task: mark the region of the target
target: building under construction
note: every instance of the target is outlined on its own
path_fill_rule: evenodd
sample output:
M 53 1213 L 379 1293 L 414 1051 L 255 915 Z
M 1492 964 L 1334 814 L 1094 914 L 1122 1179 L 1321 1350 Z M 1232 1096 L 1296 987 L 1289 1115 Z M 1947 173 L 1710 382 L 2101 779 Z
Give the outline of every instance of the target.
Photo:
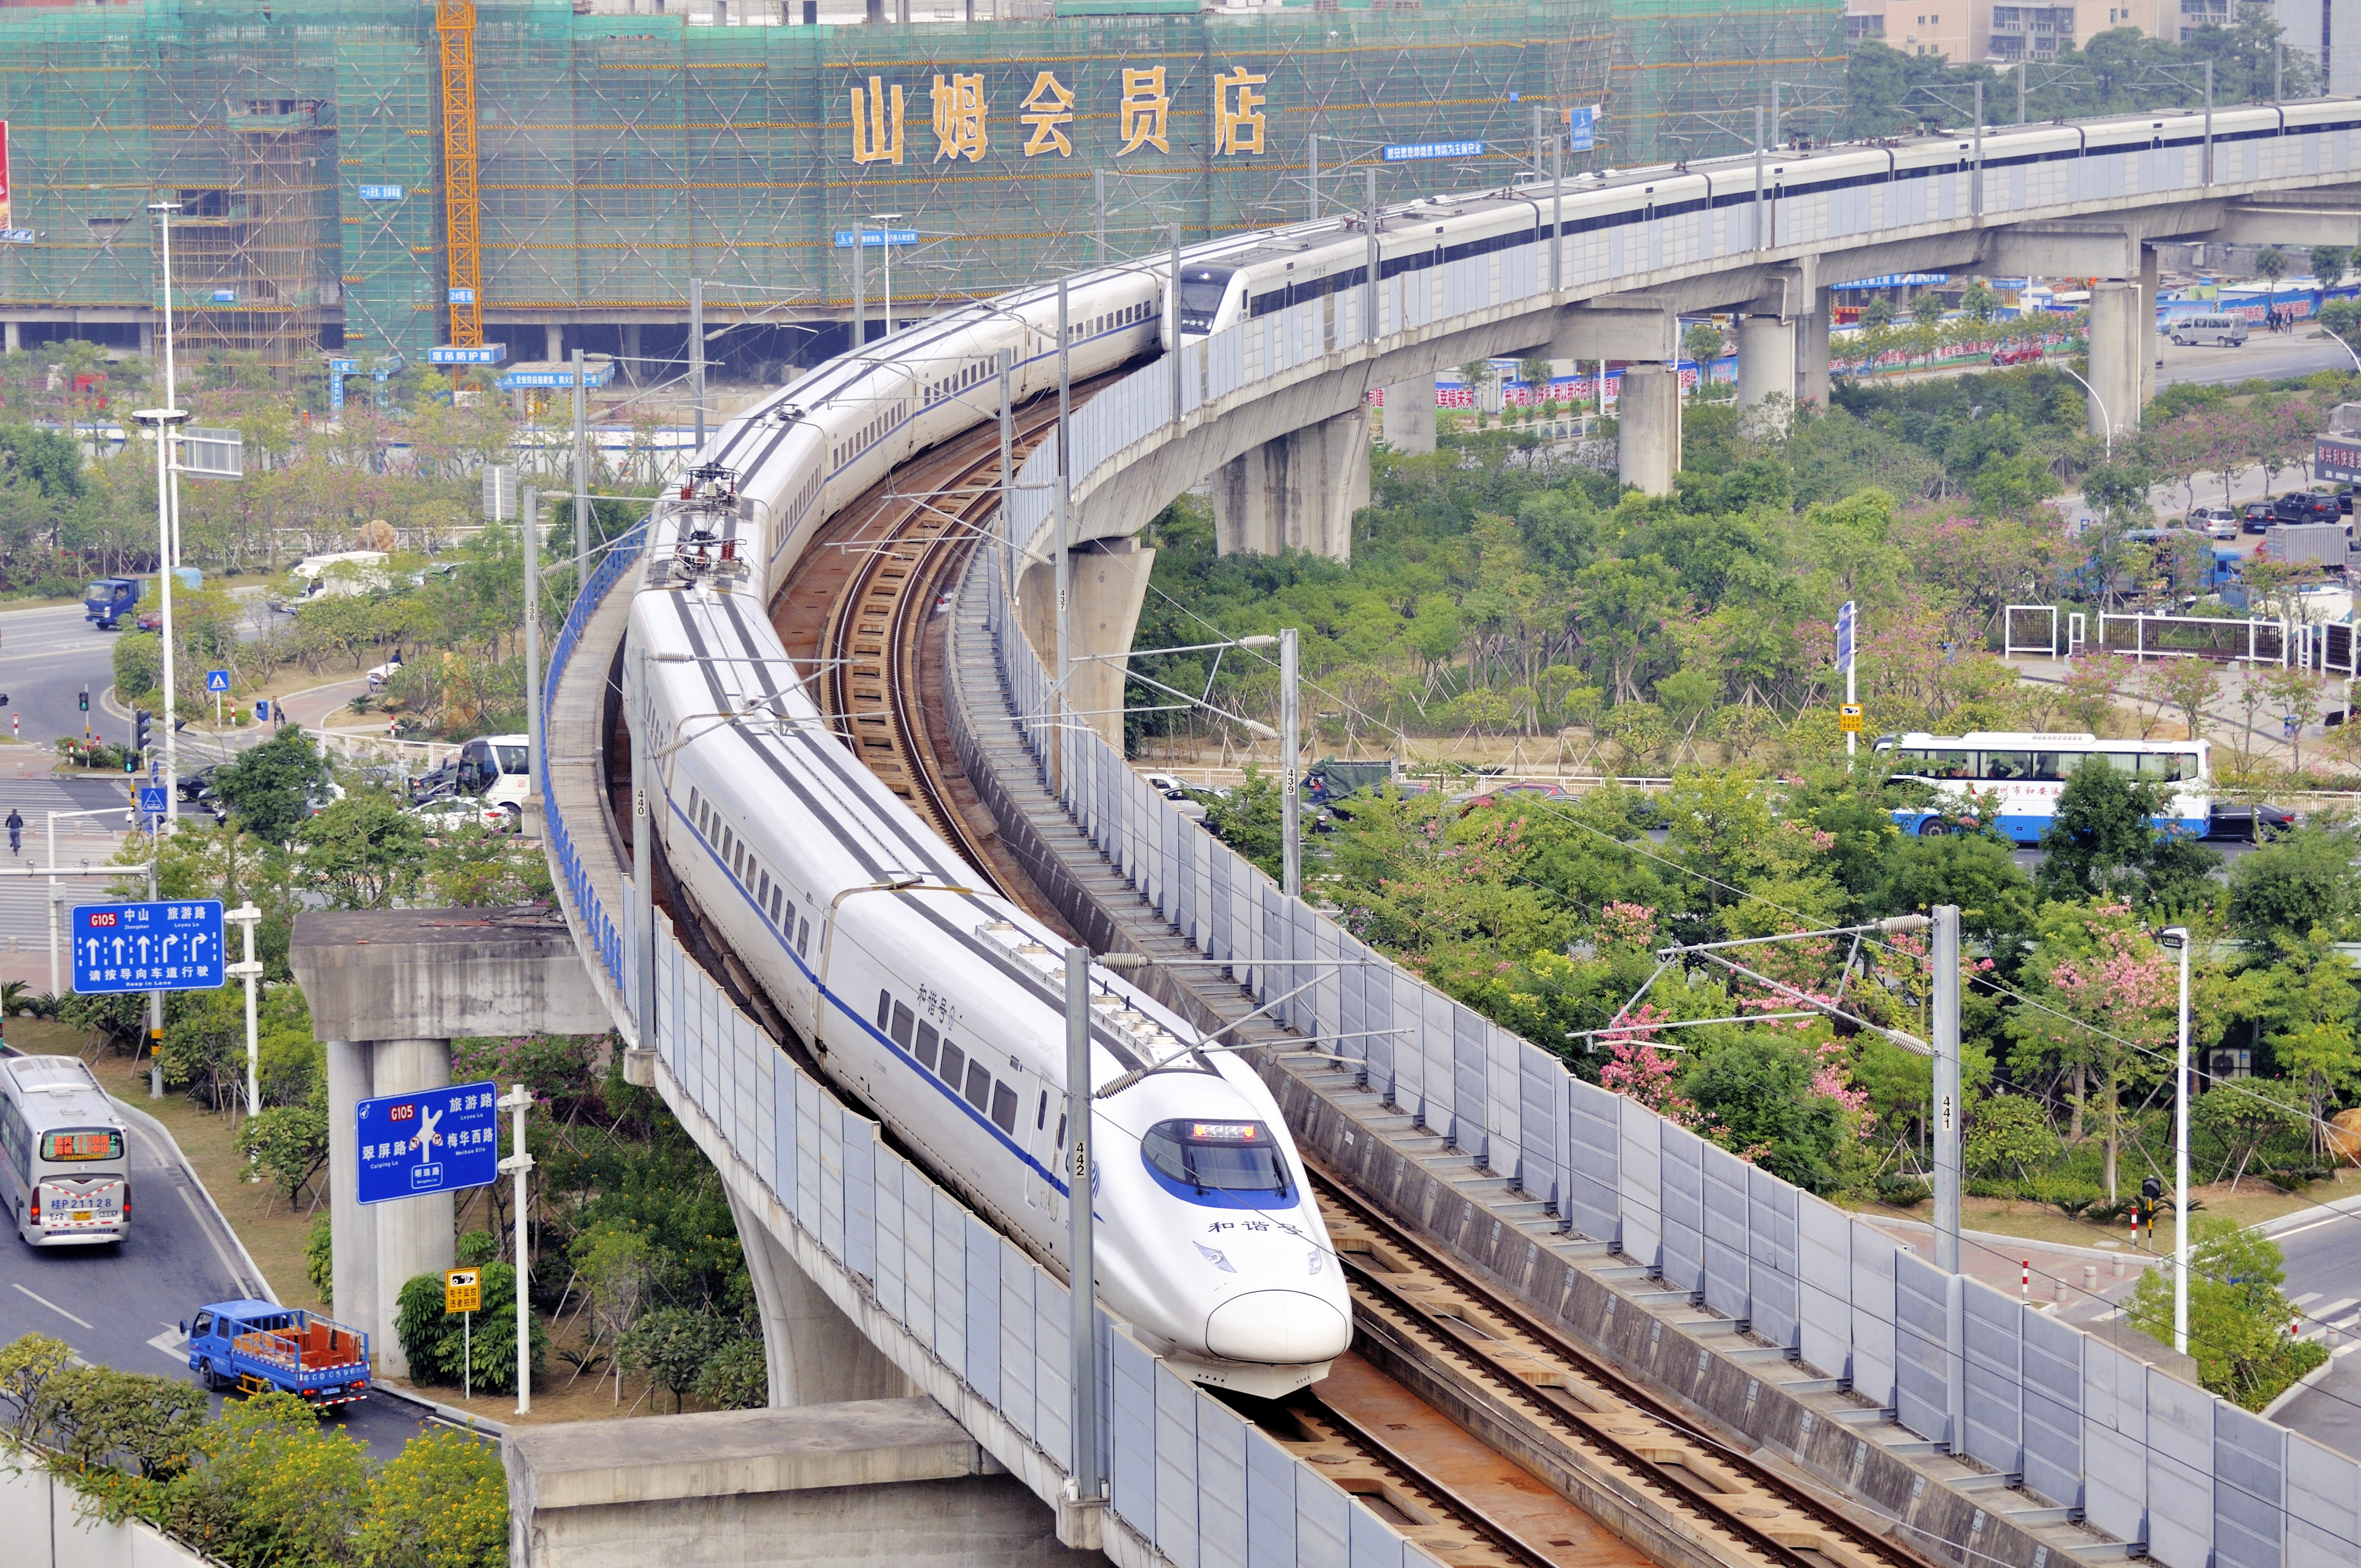
M 955 0 L 961 20 L 911 19 L 906 0 L 841 16 L 799 0 L 154 0 L 75 8 L 0 5 L 0 117 L 8 122 L 12 244 L 0 245 L 0 310 L 9 348 L 71 335 L 144 345 L 164 281 L 150 203 L 174 202 L 172 277 L 177 327 L 191 346 L 252 350 L 289 367 L 333 351 L 366 366 L 478 335 L 527 360 L 583 347 L 638 367 L 681 357 L 694 279 L 728 356 L 806 359 L 840 338 L 857 306 L 871 328 L 936 301 L 994 292 L 1054 269 L 1162 251 L 1175 225 L 1189 239 L 1359 204 L 1374 170 L 1379 197 L 1508 182 L 1576 105 L 1602 106 L 1595 145 L 1567 165 L 1623 164 L 1741 147 L 1770 80 L 1795 82 L 1790 103 L 1832 102 L 1842 71 L 1841 5 L 1791 8 L 1759 0 L 1395 0 L 1201 9 L 1194 0 Z

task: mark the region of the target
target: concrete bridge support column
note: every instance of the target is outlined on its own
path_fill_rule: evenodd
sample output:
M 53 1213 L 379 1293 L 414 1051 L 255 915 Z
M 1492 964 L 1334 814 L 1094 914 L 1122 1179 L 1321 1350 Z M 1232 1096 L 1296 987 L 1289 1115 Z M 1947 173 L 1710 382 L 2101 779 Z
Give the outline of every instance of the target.
M 2160 258 L 2158 251 L 2151 247 L 2143 247 L 2141 253 L 2140 302 L 2139 310 L 2140 348 L 2139 356 L 2141 396 L 2142 406 L 2155 398 L 2157 390 L 2157 362 L 2160 341 L 2155 331 L 2158 298 L 2160 285 Z
M 407 1377 L 410 1369 L 395 1326 L 399 1291 L 409 1279 L 422 1274 L 440 1273 L 455 1264 L 454 1194 L 438 1192 L 363 1207 L 355 1197 L 357 1161 L 353 1109 L 363 1100 L 445 1087 L 450 1083 L 450 1047 L 447 1039 L 412 1037 L 390 1041 L 328 1041 L 331 1152 L 332 1285 L 337 1319 L 369 1334 L 378 1365 L 385 1373 Z
M 917 1390 L 824 1294 L 754 1215 L 747 1213 L 732 1195 L 730 1200 L 759 1310 L 768 1375 L 768 1406 L 776 1408 L 915 1396 Z
M 1798 405 L 1810 404 L 1824 411 L 1831 405 L 1831 372 L 1829 355 L 1832 297 L 1826 288 L 1814 291 L 1812 313 L 1797 319 L 1795 353 L 1798 363 Z
M 1126 663 L 1156 554 L 1139 547 L 1136 534 L 1087 542 L 1073 550 L 1071 560 L 1072 598 L 1067 620 L 1071 639 L 1070 709 L 1114 745 L 1122 744 L 1122 707 Z M 1019 609 L 1025 630 L 1056 677 L 1055 563 L 1028 566 L 1018 580 Z
M 1224 465 L 1212 479 L 1219 554 L 1248 553 L 1276 554 L 1286 549 L 1301 550 L 1340 561 L 1349 560 L 1352 518 L 1369 502 L 1369 415 L 1365 405 L 1268 441 Z
M 1738 319 L 1738 401 L 1741 410 L 1752 410 L 1774 397 L 1787 399 L 1791 413 L 1796 385 L 1796 334 L 1795 323 L 1780 316 L 1746 314 Z
M 1386 387 L 1383 404 L 1384 435 L 1389 445 L 1398 453 L 1415 455 L 1431 454 L 1435 450 L 1436 419 L 1436 386 L 1433 374 Z
M 1622 370 L 1619 403 L 1619 478 L 1650 495 L 1670 494 L 1680 462 L 1681 429 L 1679 384 L 1676 367 L 1666 364 L 1629 364 Z
M 563 325 L 547 323 L 544 326 L 545 358 L 553 363 L 565 361 Z
M 2141 359 L 2153 359 L 2153 334 L 2140 322 L 2142 289 L 2137 281 L 2095 280 L 2091 288 L 2089 378 L 2095 399 L 2087 420 L 2090 433 L 2121 441 L 2138 427 L 2142 388 Z

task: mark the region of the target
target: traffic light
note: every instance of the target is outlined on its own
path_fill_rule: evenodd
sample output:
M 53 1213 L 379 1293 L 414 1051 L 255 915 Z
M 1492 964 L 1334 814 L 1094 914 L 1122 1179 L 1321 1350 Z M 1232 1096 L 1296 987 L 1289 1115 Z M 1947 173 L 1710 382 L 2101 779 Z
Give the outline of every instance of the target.
M 146 710 L 136 710 L 133 749 L 135 755 L 145 754 L 151 743 L 150 733 L 153 717 Z
M 84 713 L 89 712 L 90 703 L 90 693 L 86 688 L 80 691 L 80 710 Z

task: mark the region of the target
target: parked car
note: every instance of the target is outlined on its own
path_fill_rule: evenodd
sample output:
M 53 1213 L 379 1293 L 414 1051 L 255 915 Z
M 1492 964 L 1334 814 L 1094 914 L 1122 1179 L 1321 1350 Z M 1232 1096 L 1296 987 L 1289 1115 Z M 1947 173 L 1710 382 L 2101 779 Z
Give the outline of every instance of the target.
M 2238 513 L 2225 506 L 2201 506 L 2191 510 L 2187 521 L 2191 529 L 2203 532 L 2213 539 L 2234 539 L 2237 535 L 2240 521 Z
M 2336 497 L 2308 492 L 2290 492 L 2279 497 L 2272 503 L 2276 512 L 2275 521 L 2282 523 L 2341 522 L 2345 515 Z
M 160 632 L 164 623 L 160 609 L 141 610 L 135 619 L 135 630 L 142 632 Z
M 2297 819 L 2293 812 L 2266 804 L 2247 806 L 2215 802 L 2208 820 L 2205 837 L 2263 843 L 2292 830 Z
M 2003 367 L 2038 363 L 2043 359 L 2044 352 L 2040 346 L 2032 345 L 2012 345 L 1994 349 L 1990 356 L 1990 364 L 1995 367 Z
M 448 830 L 472 824 L 497 833 L 510 831 L 522 821 L 522 807 L 511 802 L 489 803 L 477 797 L 453 794 L 440 796 L 408 807 L 410 814 L 417 817 L 429 830 Z
M 2240 521 L 2241 532 L 2252 534 L 2264 534 L 2275 523 L 2281 521 L 2273 504 L 2268 501 L 2249 503 L 2243 510 Z

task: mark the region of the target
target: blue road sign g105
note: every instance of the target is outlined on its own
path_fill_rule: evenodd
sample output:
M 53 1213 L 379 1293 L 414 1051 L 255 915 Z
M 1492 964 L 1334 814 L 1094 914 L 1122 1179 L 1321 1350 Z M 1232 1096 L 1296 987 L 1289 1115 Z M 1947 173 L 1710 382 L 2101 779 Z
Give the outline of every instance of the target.
M 82 994 L 221 988 L 225 980 L 223 904 L 216 899 L 78 905 L 72 909 L 72 990 Z
M 489 1081 L 445 1087 L 361 1101 L 357 1106 L 355 1132 L 358 1158 L 356 1196 L 364 1204 L 491 1185 L 498 1175 L 498 1085 Z

